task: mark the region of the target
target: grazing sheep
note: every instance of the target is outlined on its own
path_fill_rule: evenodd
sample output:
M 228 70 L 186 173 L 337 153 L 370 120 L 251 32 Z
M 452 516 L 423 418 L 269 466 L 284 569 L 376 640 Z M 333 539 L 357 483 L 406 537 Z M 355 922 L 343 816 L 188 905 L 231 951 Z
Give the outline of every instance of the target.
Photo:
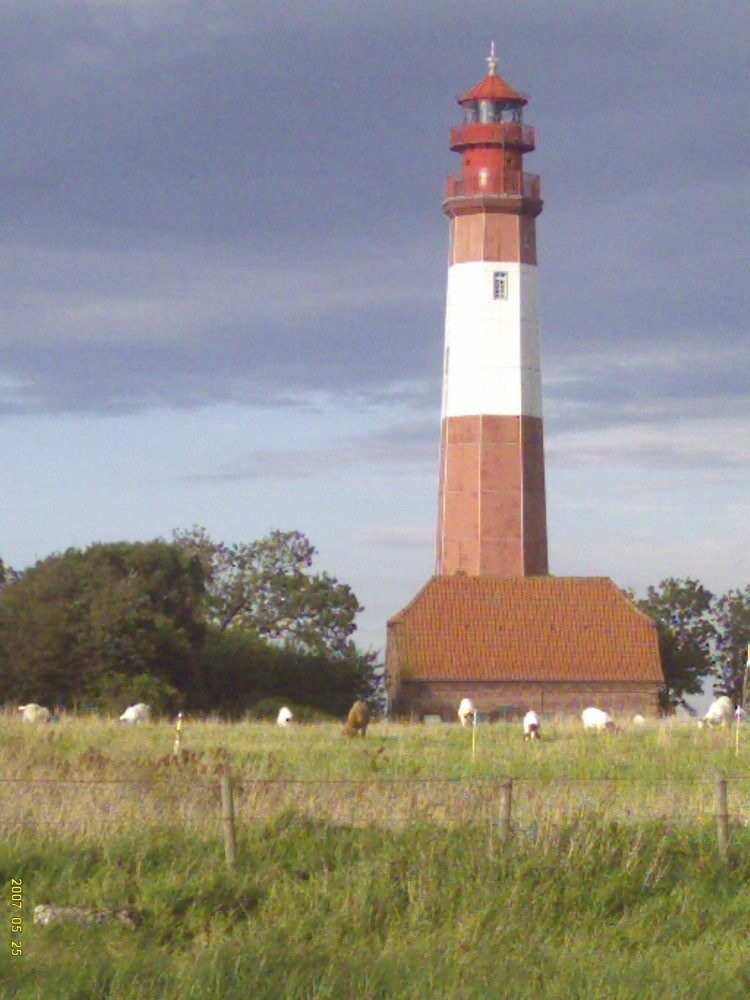
M 476 710 L 473 703 L 470 698 L 464 697 L 461 702 L 458 709 L 458 716 L 462 726 L 466 726 L 469 724 L 473 724 L 476 718 Z
M 602 731 L 616 728 L 609 713 L 601 709 L 594 707 L 587 707 L 582 713 L 581 717 L 584 729 L 589 729 L 597 731 Z
M 364 701 L 358 700 L 353 705 L 348 714 L 348 718 L 342 730 L 343 735 L 352 736 L 360 734 L 364 739 L 370 719 L 370 714 L 368 706 Z
M 726 696 L 721 696 L 712 702 L 708 709 L 707 713 L 699 723 L 701 727 L 705 725 L 709 727 L 719 726 L 723 726 L 732 722 L 734 715 L 734 707 L 730 698 Z
M 277 726 L 284 727 L 291 725 L 294 721 L 293 714 L 289 708 L 284 705 L 279 711 L 277 718 Z
M 119 721 L 122 722 L 136 724 L 150 720 L 150 707 L 143 703 L 138 703 L 127 708 L 120 717 Z
M 635 727 L 643 727 L 645 724 L 645 719 L 641 714 L 637 714 L 633 716 L 632 722 Z
M 42 722 L 47 723 L 50 718 L 50 713 L 48 709 L 35 703 L 29 703 L 23 706 L 19 706 L 19 710 L 22 714 L 23 720 L 29 722 Z
M 539 740 L 541 725 L 539 717 L 535 711 L 529 710 L 525 715 L 523 720 L 524 740 Z

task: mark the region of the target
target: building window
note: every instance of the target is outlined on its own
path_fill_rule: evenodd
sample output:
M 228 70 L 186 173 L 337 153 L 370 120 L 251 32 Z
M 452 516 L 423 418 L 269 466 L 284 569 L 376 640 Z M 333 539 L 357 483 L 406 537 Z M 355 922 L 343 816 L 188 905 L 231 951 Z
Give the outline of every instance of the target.
M 494 272 L 493 279 L 493 298 L 496 300 L 504 300 L 508 298 L 508 273 L 503 271 Z

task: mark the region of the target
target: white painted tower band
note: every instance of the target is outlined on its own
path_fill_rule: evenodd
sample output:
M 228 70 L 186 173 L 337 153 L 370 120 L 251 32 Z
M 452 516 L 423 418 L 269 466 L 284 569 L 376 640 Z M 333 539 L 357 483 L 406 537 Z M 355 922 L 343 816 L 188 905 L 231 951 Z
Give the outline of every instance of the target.
M 473 415 L 501 415 L 542 417 L 542 405 L 537 268 L 533 265 L 510 262 L 479 261 L 451 265 L 448 273 L 442 418 Z M 499 283 L 504 285 L 505 297 L 494 297 Z

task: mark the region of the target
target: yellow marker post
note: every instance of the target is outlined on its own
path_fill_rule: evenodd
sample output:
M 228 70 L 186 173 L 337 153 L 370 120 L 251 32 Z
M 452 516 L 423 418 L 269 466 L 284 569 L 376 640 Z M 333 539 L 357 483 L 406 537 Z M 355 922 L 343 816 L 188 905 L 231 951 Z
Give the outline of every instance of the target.
M 179 756 L 180 748 L 183 713 L 178 713 L 175 731 L 174 756 Z
M 748 644 L 746 664 L 743 681 L 741 701 L 735 712 L 736 732 L 735 750 L 737 755 L 739 754 L 740 736 L 740 729 L 744 718 L 748 710 L 748 695 L 750 695 L 750 644 Z

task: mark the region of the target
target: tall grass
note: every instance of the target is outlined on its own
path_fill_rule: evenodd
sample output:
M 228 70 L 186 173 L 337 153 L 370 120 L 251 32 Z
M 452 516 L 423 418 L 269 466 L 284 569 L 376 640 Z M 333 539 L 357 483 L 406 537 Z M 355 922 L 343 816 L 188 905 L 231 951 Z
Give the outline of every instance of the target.
M 397 832 L 372 826 L 355 830 L 285 812 L 270 822 L 244 828 L 239 842 L 240 866 L 228 873 L 215 843 L 165 825 L 145 838 L 113 837 L 103 846 L 84 841 L 37 844 L 20 836 L 1 843 L 0 860 L 4 883 L 23 872 L 27 905 L 51 899 L 103 907 L 129 902 L 144 915 L 138 931 L 114 927 L 37 927 L 26 923 L 23 956 L 8 962 L 3 996 L 13 1000 L 104 997 L 117 1000 L 219 997 L 290 998 L 317 997 L 634 997 L 657 992 L 664 997 L 727 998 L 746 996 L 750 985 L 746 952 L 747 914 L 750 910 L 750 839 L 745 835 L 732 872 L 719 863 L 709 834 L 699 828 L 667 829 L 658 824 L 624 825 L 581 820 L 499 849 L 475 828 L 413 823 Z
M 612 734 L 588 734 L 572 721 L 546 726 L 542 743 L 524 744 L 518 724 L 501 723 L 478 727 L 473 755 L 471 730 L 449 725 L 433 727 L 382 723 L 372 725 L 365 741 L 341 739 L 339 725 L 327 723 L 283 729 L 259 722 L 228 723 L 186 720 L 182 734 L 182 749 L 200 756 L 204 771 L 228 754 L 234 769 L 257 778 L 348 779 L 371 776 L 393 777 L 494 778 L 500 775 L 540 780 L 616 778 L 694 780 L 720 769 L 732 774 L 750 771 L 750 726 L 744 726 L 739 755 L 735 753 L 735 729 L 701 730 L 689 723 L 662 723 Z M 37 727 L 0 713 L 0 753 L 5 777 L 83 776 L 106 773 L 116 776 L 125 768 L 149 775 L 171 755 L 174 732 L 169 722 L 129 727 L 96 717 L 66 718 L 56 725 Z
M 1 784 L 7 793 L 0 798 L 0 832 L 22 829 L 81 835 L 91 830 L 105 836 L 129 826 L 145 830 L 170 815 L 185 828 L 208 834 L 217 818 L 217 775 L 227 761 L 231 762 L 239 819 L 258 822 L 288 808 L 351 825 L 401 825 L 413 817 L 454 822 L 489 822 L 496 814 L 499 782 L 514 778 L 514 815 L 518 826 L 557 822 L 593 813 L 614 819 L 683 821 L 708 818 L 713 808 L 713 781 L 718 770 L 729 777 L 730 813 L 739 825 L 750 822 L 750 746 L 743 740 L 736 755 L 732 730 L 706 731 L 687 725 L 596 735 L 566 724 L 547 728 L 542 743 L 524 743 L 517 725 L 481 726 L 476 735 L 457 726 L 373 725 L 366 740 L 341 738 L 338 726 L 323 724 L 286 729 L 259 723 L 186 722 L 179 762 L 172 756 L 173 730 L 169 723 L 127 727 L 96 719 L 66 719 L 56 726 L 36 727 L 14 719 L 0 719 Z
M 10 1000 L 257 998 L 592 997 L 728 998 L 748 996 L 747 915 L 750 911 L 750 758 L 744 742 L 736 756 L 732 735 L 682 725 L 596 736 L 562 724 L 547 728 L 542 744 L 525 744 L 514 725 L 480 726 L 472 756 L 472 733 L 459 728 L 375 724 L 365 740 L 344 740 L 329 723 L 290 730 L 259 724 L 185 723 L 181 765 L 171 758 L 173 731 L 167 723 L 130 728 L 99 720 L 64 719 L 58 726 L 36 727 L 0 717 L 3 794 L 0 800 L 0 869 L 8 898 L 5 943 L 0 959 L 1 996 Z M 30 922 L 34 904 L 44 902 L 105 908 L 128 903 L 143 915 L 141 927 L 37 927 Z M 216 776 L 228 757 L 237 784 L 238 864 L 231 872 L 224 866 Z M 720 863 L 711 819 L 713 774 L 721 769 L 730 775 L 730 865 Z M 24 879 L 24 956 L 9 956 L 10 878 Z M 513 837 L 504 845 L 497 840 L 497 782 L 514 777 Z

